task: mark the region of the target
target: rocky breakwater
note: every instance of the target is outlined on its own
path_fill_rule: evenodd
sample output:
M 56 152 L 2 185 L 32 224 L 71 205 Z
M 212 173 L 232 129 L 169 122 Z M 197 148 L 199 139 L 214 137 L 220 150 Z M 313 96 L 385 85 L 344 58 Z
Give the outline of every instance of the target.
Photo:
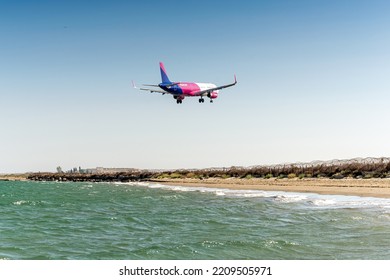
M 142 181 L 146 181 L 152 178 L 153 173 L 147 172 L 122 172 L 118 173 L 111 173 L 93 174 L 71 173 L 33 173 L 28 175 L 27 179 L 35 181 L 61 181 L 84 182 L 121 182 Z

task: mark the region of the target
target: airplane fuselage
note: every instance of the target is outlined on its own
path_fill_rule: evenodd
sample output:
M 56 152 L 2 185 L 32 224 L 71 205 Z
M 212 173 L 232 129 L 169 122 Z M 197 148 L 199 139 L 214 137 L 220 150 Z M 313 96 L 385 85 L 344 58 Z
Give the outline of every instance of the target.
M 190 96 L 197 96 L 196 93 L 209 89 L 215 88 L 216 86 L 215 84 L 207 83 L 203 83 L 183 82 L 177 82 L 179 83 L 174 83 L 174 85 L 164 85 L 163 83 L 159 84 L 159 87 L 164 90 L 179 98 L 181 97 Z M 211 92 L 203 95 L 203 96 L 207 96 L 213 99 L 217 98 L 219 91 L 220 90 L 215 90 Z

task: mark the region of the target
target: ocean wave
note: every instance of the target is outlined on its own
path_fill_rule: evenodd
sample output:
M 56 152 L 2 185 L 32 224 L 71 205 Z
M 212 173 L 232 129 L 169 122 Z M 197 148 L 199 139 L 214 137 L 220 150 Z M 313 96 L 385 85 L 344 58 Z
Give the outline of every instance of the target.
M 282 203 L 298 202 L 307 200 L 307 196 L 305 195 L 290 195 L 284 194 L 282 195 L 278 195 L 275 197 L 275 201 L 284 202 Z
M 16 201 L 12 202 L 12 204 L 17 206 L 26 205 L 33 206 L 42 205 L 43 203 L 43 201 L 36 201 L 22 200 L 18 200 L 20 201 Z
M 357 196 L 335 195 L 327 195 L 312 193 L 304 193 L 292 192 L 274 191 L 252 190 L 237 190 L 221 188 L 203 187 L 179 186 L 167 185 L 158 183 L 140 182 L 132 182 L 130 183 L 122 183 L 120 184 L 132 185 L 154 189 L 159 189 L 180 192 L 196 192 L 213 194 L 217 196 L 233 198 L 264 198 L 277 203 L 287 204 L 290 203 L 300 204 L 307 207 L 320 209 L 337 208 L 378 208 L 382 209 L 386 212 L 390 212 L 390 199 L 386 198 L 362 197 Z
M 326 206 L 335 205 L 336 203 L 336 201 L 332 199 L 315 199 L 311 200 L 308 200 L 308 203 L 313 205 L 316 206 Z

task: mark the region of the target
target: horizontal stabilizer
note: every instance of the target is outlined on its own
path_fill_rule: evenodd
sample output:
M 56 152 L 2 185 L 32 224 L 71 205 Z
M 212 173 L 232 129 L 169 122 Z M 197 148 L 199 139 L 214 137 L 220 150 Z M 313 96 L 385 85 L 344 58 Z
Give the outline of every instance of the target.
M 162 90 L 158 90 L 143 88 L 139 88 L 140 90 L 149 91 L 150 93 L 154 93 L 155 92 L 165 94 L 169 92 L 167 92 Z
M 150 86 L 155 87 L 159 87 L 159 85 L 143 84 L 143 86 Z

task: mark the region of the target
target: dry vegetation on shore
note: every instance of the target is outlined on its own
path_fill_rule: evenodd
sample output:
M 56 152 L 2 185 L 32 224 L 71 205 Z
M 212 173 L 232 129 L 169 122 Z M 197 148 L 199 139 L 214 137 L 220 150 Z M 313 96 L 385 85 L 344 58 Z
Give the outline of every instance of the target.
M 390 158 L 368 158 L 366 159 L 338 160 L 323 162 L 319 162 L 292 164 L 283 164 L 267 166 L 243 167 L 217 168 L 194 170 L 179 170 L 154 174 L 153 177 L 161 179 L 196 178 L 194 179 L 220 178 L 224 179 L 231 178 L 261 178 L 265 179 L 276 178 L 281 179 L 285 178 L 292 179 L 297 178 L 301 179 L 306 178 L 322 178 L 339 179 L 350 178 L 361 179 L 384 178 L 390 178 Z
M 319 178 L 340 179 L 371 179 L 390 178 L 390 158 L 369 158 L 365 159 L 339 160 L 320 162 L 289 164 L 284 164 L 265 166 L 243 167 L 218 168 L 198 169 L 185 169 L 165 171 L 141 170 L 135 170 L 131 172 L 103 173 L 96 173 L 92 174 L 84 173 L 34 173 L 27 176 L 28 180 L 89 181 L 138 181 L 155 180 L 178 179 L 197 179 L 202 180 L 211 178 L 222 179 L 234 178 L 247 179 L 273 179 L 315 179 Z

